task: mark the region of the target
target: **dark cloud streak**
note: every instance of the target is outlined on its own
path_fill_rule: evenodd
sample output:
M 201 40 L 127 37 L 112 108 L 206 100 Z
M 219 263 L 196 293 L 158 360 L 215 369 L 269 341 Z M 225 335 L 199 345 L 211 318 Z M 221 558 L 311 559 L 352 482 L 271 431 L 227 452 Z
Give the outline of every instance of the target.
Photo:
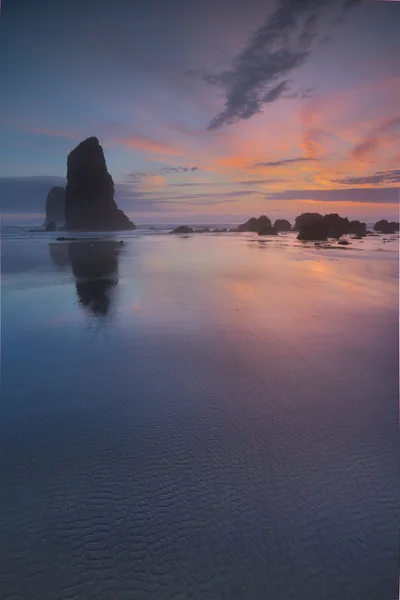
M 299 0 L 280 0 L 277 8 L 267 19 L 264 25 L 257 30 L 245 48 L 234 58 L 232 67 L 217 74 L 203 73 L 202 78 L 209 83 L 222 87 L 225 91 L 225 108 L 209 124 L 208 129 L 216 129 L 227 124 L 231 124 L 243 119 L 248 119 L 260 112 L 264 104 L 275 102 L 289 89 L 291 74 L 304 64 L 312 49 L 317 34 L 319 19 L 329 9 L 339 7 L 343 13 L 363 0 Z
M 357 177 L 349 177 L 340 179 L 332 180 L 333 182 L 348 185 L 358 185 L 369 184 L 367 185 L 379 184 L 386 183 L 384 184 L 399 183 L 400 181 L 400 168 L 399 170 L 383 171 L 379 171 L 372 175 L 363 176 Z

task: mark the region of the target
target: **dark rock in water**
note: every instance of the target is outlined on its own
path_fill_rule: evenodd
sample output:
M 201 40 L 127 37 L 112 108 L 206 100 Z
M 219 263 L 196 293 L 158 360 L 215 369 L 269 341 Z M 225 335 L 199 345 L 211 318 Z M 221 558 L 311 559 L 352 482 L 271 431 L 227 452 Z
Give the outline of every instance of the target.
M 307 241 L 326 241 L 328 237 L 328 227 L 326 223 L 322 220 L 316 222 L 303 225 L 297 237 L 298 240 Z
M 135 226 L 122 211 L 118 209 L 114 199 L 114 185 L 112 177 L 108 172 L 102 147 L 96 137 L 90 137 L 83 141 L 68 155 L 67 168 L 67 183 L 65 195 L 65 221 L 67 230 L 107 231 L 135 229 Z
M 267 216 L 263 215 L 258 218 L 251 218 L 246 222 L 242 224 L 237 227 L 236 231 L 241 232 L 248 232 L 259 233 L 261 230 L 269 228 L 272 226 L 271 221 Z
M 258 235 L 278 235 L 278 231 L 272 226 L 268 226 L 270 227 L 265 227 L 261 229 L 258 233 Z
M 291 231 L 291 226 L 290 222 L 285 219 L 277 219 L 274 224 L 274 227 L 277 232 L 280 232 Z
M 56 231 L 56 225 L 53 221 L 49 221 L 45 227 L 45 231 L 49 232 Z
M 295 225 L 293 229 L 300 232 L 302 236 L 298 239 L 306 239 L 307 231 L 316 231 L 317 226 L 321 226 L 321 231 L 326 231 L 327 238 L 328 237 L 337 239 L 346 234 L 353 234 L 362 236 L 366 236 L 366 224 L 359 221 L 349 221 L 346 217 L 342 217 L 335 213 L 327 214 L 324 216 L 318 213 L 304 213 L 295 218 Z
M 303 213 L 295 218 L 295 223 L 293 227 L 293 231 L 302 231 L 306 227 L 316 224 L 320 223 L 323 219 L 322 215 L 318 213 Z
M 362 236 L 366 236 L 366 223 L 358 221 L 359 220 L 352 220 L 354 221 L 350 221 L 348 231 L 348 233 L 357 235 Z
M 47 196 L 46 205 L 46 210 L 45 227 L 50 221 L 54 222 L 58 226 L 62 226 L 65 222 L 65 190 L 63 187 L 55 186 L 49 192 Z
M 180 226 L 176 228 L 172 231 L 168 233 L 172 234 L 182 234 L 193 233 L 194 231 L 193 229 L 187 226 Z
M 217 229 L 219 228 L 213 230 L 213 233 L 219 233 L 228 232 L 228 229 L 226 228 Z
M 76 241 L 77 239 L 78 238 L 72 237 L 65 237 L 61 236 L 56 238 L 56 241 Z
M 336 238 L 340 238 L 344 234 L 348 233 L 349 229 L 350 221 L 346 218 L 341 217 L 336 213 L 332 213 L 330 214 L 326 214 L 323 219 L 328 228 L 328 237 Z
M 209 233 L 210 231 L 210 229 L 208 228 L 205 228 L 201 229 L 196 229 L 195 228 L 194 233 Z
M 337 243 L 340 245 L 350 245 L 350 242 L 346 240 L 341 240 Z
M 357 235 L 353 235 L 352 237 L 351 235 L 351 239 L 354 239 L 361 240 L 366 236 Z
M 377 222 L 376 222 L 373 228 L 376 232 L 387 234 L 391 234 L 395 233 L 399 231 L 399 222 L 389 222 L 385 219 L 383 219 Z

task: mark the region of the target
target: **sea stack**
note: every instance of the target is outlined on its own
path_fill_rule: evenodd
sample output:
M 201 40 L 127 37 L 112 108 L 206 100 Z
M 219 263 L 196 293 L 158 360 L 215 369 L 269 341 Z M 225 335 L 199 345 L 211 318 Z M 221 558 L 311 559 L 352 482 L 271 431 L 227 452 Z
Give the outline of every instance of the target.
M 63 187 L 55 186 L 49 192 L 47 196 L 46 205 L 46 216 L 44 226 L 47 227 L 49 223 L 53 222 L 57 227 L 64 225 L 65 221 L 65 190 Z
M 130 221 L 123 211 L 118 209 L 114 199 L 114 181 L 108 172 L 102 147 L 96 137 L 90 137 L 81 142 L 68 156 L 67 165 L 67 183 L 65 197 L 65 221 L 67 230 L 109 231 L 135 229 L 134 223 Z

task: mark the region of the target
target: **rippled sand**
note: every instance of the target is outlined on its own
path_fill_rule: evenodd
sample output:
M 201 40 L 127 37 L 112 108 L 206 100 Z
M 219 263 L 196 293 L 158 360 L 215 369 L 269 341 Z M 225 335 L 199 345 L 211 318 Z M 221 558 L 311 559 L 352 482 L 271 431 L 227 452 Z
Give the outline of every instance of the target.
M 394 600 L 398 594 L 399 452 L 398 435 L 398 277 L 397 242 L 373 238 L 355 242 L 350 247 L 321 249 L 296 242 L 291 235 L 263 241 L 252 235 L 145 236 L 125 235 L 125 244 L 89 242 L 68 245 L 48 236 L 2 240 L 2 399 L 0 407 L 1 490 L 0 495 L 0 600 L 143 600 L 147 599 L 290 600 Z

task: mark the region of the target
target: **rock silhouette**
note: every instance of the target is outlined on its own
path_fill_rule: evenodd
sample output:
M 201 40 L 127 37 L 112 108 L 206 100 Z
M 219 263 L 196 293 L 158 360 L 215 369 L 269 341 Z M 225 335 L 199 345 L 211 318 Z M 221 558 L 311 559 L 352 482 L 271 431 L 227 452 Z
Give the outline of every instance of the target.
M 281 232 L 290 231 L 292 227 L 289 221 L 285 219 L 277 219 L 276 221 L 275 219 L 274 227 L 276 231 Z
M 258 235 L 264 236 L 265 235 L 278 235 L 278 231 L 272 226 L 265 226 L 267 227 L 263 227 L 258 233 Z
M 270 219 L 266 215 L 262 215 L 258 218 L 252 217 L 246 222 L 242 224 L 237 227 L 236 231 L 241 232 L 249 232 L 258 233 L 262 231 L 262 230 L 266 231 L 273 227 Z
M 362 236 L 366 236 L 366 224 L 359 221 L 349 221 L 347 217 L 342 217 L 335 213 L 327 214 L 324 216 L 318 213 L 303 213 L 295 219 L 294 231 L 299 231 L 298 239 L 303 240 L 325 240 L 328 238 L 339 238 L 346 234 L 354 234 Z
M 385 219 L 383 219 L 377 222 L 376 222 L 373 228 L 376 232 L 387 234 L 391 234 L 395 233 L 399 231 L 399 222 L 389 222 Z
M 358 221 L 359 220 L 352 220 L 354 221 L 350 221 L 348 233 L 365 237 L 367 233 L 366 227 L 366 223 Z
M 63 187 L 55 186 L 49 192 L 47 196 L 45 209 L 46 211 L 45 224 L 44 222 L 45 228 L 49 222 L 53 222 L 58 227 L 62 226 L 65 222 L 65 190 Z
M 53 221 L 49 221 L 46 225 L 45 227 L 45 231 L 49 232 L 54 231 L 56 231 L 56 225 Z
M 194 231 L 191 227 L 185 226 L 180 226 L 168 233 L 173 234 L 184 234 L 193 233 Z
M 90 137 L 83 141 L 68 155 L 67 166 L 67 183 L 65 195 L 65 215 L 66 229 L 72 230 L 102 231 L 135 229 L 135 226 L 122 211 L 118 209 L 114 199 L 114 185 L 112 177 L 108 172 L 102 147 L 96 137 Z

